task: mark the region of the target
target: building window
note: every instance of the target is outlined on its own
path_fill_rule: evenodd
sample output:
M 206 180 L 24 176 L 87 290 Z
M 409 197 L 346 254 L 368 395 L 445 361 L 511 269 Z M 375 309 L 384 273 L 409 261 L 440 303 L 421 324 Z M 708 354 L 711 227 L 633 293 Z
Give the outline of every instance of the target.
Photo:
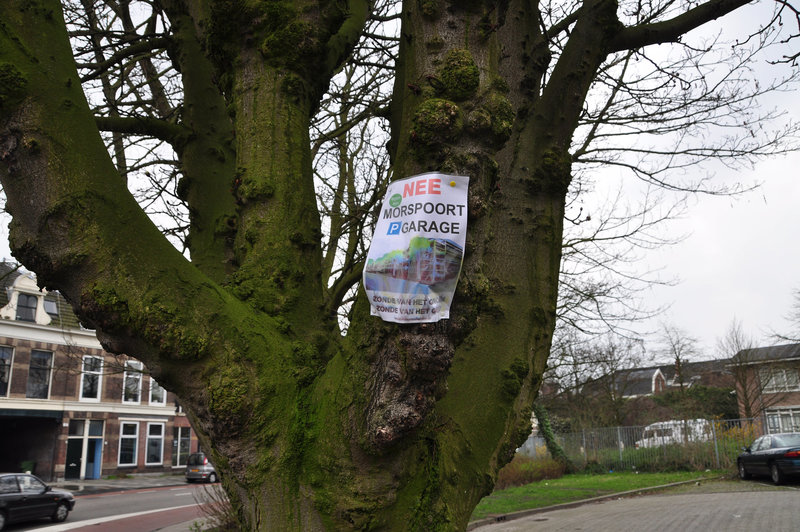
M 162 406 L 166 404 L 166 390 L 161 386 L 153 379 L 151 377 L 150 384 L 150 399 L 149 401 L 151 405 L 162 405 Z
M 125 365 L 123 395 L 123 402 L 139 404 L 141 400 L 142 365 L 140 362 L 132 361 L 126 361 Z
M 27 382 L 26 395 L 27 398 L 47 399 L 49 395 L 49 388 L 51 371 L 52 353 L 44 351 L 32 350 Z
M 43 304 L 45 312 L 52 317 L 56 317 L 59 315 L 58 306 L 56 299 L 52 298 L 45 297 Z
M 188 427 L 173 427 L 173 443 L 172 464 L 174 467 L 185 466 L 191 449 L 191 429 Z
M 761 381 L 763 393 L 772 393 L 794 391 L 800 390 L 800 380 L 797 368 L 786 368 L 785 367 L 763 367 L 759 369 L 759 374 Z
M 23 321 L 35 322 L 35 318 L 37 305 L 37 297 L 30 295 L 18 293 L 16 320 Z
M 145 465 L 161 465 L 163 460 L 164 423 L 148 423 L 147 450 Z
M 81 383 L 81 390 L 80 399 L 90 401 L 99 401 L 101 396 L 102 372 L 103 359 L 99 357 L 85 356 L 83 360 Z
M 137 462 L 138 432 L 138 423 L 132 422 L 123 422 L 121 425 L 118 465 L 121 466 L 135 466 Z
M 800 432 L 800 407 L 793 407 L 791 408 L 780 408 L 770 409 L 766 411 L 768 433 L 773 434 L 783 432 Z
M 12 348 L 4 346 L 0 346 L 0 397 L 7 396 L 11 374 L 13 350 Z
M 72 419 L 69 421 L 68 432 L 68 436 L 83 437 L 84 433 L 85 425 L 85 420 L 81 419 Z

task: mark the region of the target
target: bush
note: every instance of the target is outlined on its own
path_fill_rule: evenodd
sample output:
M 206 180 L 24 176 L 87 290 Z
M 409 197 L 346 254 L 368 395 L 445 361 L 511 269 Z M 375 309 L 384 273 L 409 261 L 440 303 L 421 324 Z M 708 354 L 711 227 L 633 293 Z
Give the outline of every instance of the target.
M 545 479 L 552 479 L 559 478 L 564 475 L 564 466 L 551 458 L 533 458 L 517 454 L 512 461 L 499 471 L 495 487 L 496 491 L 516 486 L 520 486 Z
M 230 503 L 222 487 L 218 484 L 209 484 L 194 492 L 195 499 L 205 517 L 205 523 L 199 523 L 195 522 L 192 527 L 192 530 L 211 530 L 217 532 L 235 532 L 240 530 L 236 512 Z
M 601 464 L 596 461 L 592 460 L 587 462 L 583 470 L 583 473 L 590 474 L 601 474 L 605 473 L 610 469 L 602 464 Z

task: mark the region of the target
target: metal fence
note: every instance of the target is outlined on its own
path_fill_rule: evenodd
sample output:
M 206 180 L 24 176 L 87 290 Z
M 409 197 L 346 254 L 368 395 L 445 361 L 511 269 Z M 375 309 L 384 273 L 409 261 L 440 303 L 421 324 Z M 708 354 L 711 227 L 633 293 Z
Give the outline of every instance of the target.
M 765 432 L 762 418 L 729 420 L 674 420 L 643 426 L 597 428 L 556 435 L 557 440 L 575 466 L 582 469 L 629 470 L 653 471 L 668 469 L 722 469 L 735 467 L 736 459 L 743 447 L 751 444 L 753 440 Z M 532 457 L 547 456 L 547 451 L 542 437 L 532 435 L 517 452 Z

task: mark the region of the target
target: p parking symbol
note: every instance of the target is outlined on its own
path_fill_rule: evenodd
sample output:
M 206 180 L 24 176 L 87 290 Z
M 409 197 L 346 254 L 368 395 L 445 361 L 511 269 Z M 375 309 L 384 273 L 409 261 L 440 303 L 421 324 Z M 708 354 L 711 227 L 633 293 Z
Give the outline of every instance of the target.
M 387 235 L 395 235 L 400 233 L 401 226 L 401 222 L 391 222 L 389 225 L 388 232 L 387 230 Z

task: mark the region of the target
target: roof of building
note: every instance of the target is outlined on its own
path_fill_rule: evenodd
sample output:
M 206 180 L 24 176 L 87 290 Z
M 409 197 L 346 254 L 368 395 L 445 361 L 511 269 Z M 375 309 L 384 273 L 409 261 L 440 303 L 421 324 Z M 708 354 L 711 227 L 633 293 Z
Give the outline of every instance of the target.
M 23 269 L 19 264 L 7 262 L 0 262 L 0 308 L 7 306 L 11 300 L 12 293 L 19 283 L 21 277 L 25 277 L 31 282 L 35 283 L 35 276 L 31 273 Z M 76 329 L 81 327 L 78 317 L 74 314 L 70 305 L 62 295 L 57 291 L 47 291 L 41 290 L 44 301 L 54 301 L 57 309 L 57 313 L 49 314 L 51 322 L 47 325 L 64 329 Z
M 743 350 L 738 353 L 730 360 L 731 364 L 755 364 L 773 361 L 782 361 L 794 359 L 800 359 L 800 342 L 794 344 L 790 344 L 764 347 L 748 349 Z
M 624 396 L 630 396 L 649 395 L 653 393 L 653 381 L 660 369 L 658 368 L 643 368 L 618 372 L 615 381 L 617 389 L 622 392 Z
M 729 362 L 728 358 L 713 360 L 694 362 L 682 362 L 682 369 L 685 382 L 694 377 L 700 377 L 705 374 L 712 373 L 716 374 L 731 373 L 727 368 Z M 667 364 L 669 365 L 658 366 L 661 370 L 667 380 L 672 384 L 675 380 L 676 374 L 675 364 Z
M 654 366 L 619 370 L 615 372 L 614 381 L 614 388 L 625 397 L 652 395 L 655 391 L 654 387 L 656 375 L 660 372 L 664 378 L 667 386 L 672 387 L 678 386 L 676 379 L 676 369 L 674 364 Z M 695 362 L 686 362 L 682 363 L 683 381 L 684 385 L 689 386 L 696 384 L 708 384 L 709 376 L 730 376 L 727 359 Z M 587 389 L 594 389 L 609 377 L 603 376 L 587 384 Z

